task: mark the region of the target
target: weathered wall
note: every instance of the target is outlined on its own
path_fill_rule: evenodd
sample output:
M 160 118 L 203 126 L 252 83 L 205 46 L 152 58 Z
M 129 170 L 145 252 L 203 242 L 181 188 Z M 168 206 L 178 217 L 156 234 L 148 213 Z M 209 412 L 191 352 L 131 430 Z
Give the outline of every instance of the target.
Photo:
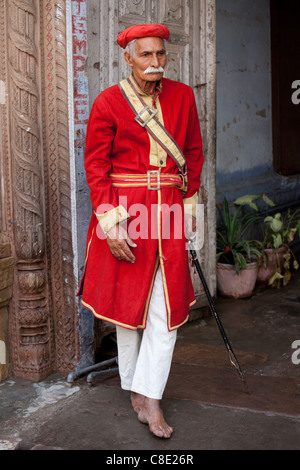
M 9 369 L 9 348 L 8 315 L 8 308 L 12 296 L 14 264 L 14 260 L 11 255 L 11 248 L 9 238 L 0 233 L 0 381 L 4 380 L 8 377 Z
M 87 62 L 88 58 L 87 23 L 87 0 L 72 0 L 72 29 L 73 63 L 74 93 L 74 133 L 73 138 L 74 142 L 76 185 L 76 209 L 77 235 L 76 240 L 77 244 L 76 249 L 78 266 L 75 267 L 79 281 L 83 273 L 85 261 L 86 239 L 88 227 L 92 211 L 90 200 L 89 191 L 86 181 L 84 165 L 84 159 L 86 132 L 90 108 L 88 84 Z M 77 369 L 88 366 L 94 362 L 94 318 L 91 312 L 84 308 L 79 301 L 78 312 L 79 348 L 81 352 L 80 359 L 77 365 Z
M 77 224 L 78 256 L 78 264 L 81 275 L 84 266 L 86 233 L 89 222 L 92 209 L 90 204 L 89 191 L 87 187 L 84 166 L 84 158 L 86 131 L 90 108 L 89 98 L 87 66 L 88 54 L 87 27 L 87 0 L 72 0 L 72 25 L 73 47 L 73 64 L 74 86 L 74 139 L 76 170 L 76 187 L 77 193 L 76 206 L 77 216 L 80 223 Z
M 217 200 L 221 200 L 225 194 L 231 200 L 247 192 L 251 193 L 266 192 L 278 203 L 285 204 L 300 198 L 300 179 L 296 177 L 282 177 L 274 172 L 273 165 L 272 132 L 271 54 L 270 27 L 270 15 L 269 0 L 217 0 Z

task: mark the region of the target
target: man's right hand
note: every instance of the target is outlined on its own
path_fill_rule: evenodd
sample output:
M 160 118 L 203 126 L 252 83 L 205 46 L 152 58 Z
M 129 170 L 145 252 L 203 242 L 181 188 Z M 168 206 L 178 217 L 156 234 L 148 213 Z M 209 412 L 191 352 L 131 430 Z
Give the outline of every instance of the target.
M 111 252 L 118 260 L 127 261 L 131 263 L 134 263 L 136 259 L 129 247 L 134 248 L 138 246 L 132 241 L 127 232 L 127 231 L 118 224 L 117 224 L 108 231 L 106 235 L 107 237 L 107 242 L 109 246 Z

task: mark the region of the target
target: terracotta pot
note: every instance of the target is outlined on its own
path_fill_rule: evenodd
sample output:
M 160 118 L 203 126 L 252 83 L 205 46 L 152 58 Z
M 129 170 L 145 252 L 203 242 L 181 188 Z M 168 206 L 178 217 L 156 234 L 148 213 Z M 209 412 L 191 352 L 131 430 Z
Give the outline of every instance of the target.
M 225 264 L 217 263 L 217 284 L 219 293 L 224 297 L 235 298 L 246 298 L 251 296 L 255 286 L 257 275 L 257 262 L 253 263 L 250 263 L 247 265 L 247 269 L 241 270 L 239 275 L 236 274 L 234 265 Z
M 264 256 L 263 263 L 259 266 L 258 271 L 257 278 L 257 282 L 261 284 L 265 284 L 269 282 L 270 278 L 275 274 L 277 266 L 278 267 L 282 268 L 284 263 L 283 257 L 286 252 L 286 247 L 282 247 L 277 249 L 266 249 L 265 251 L 268 255 L 268 259 L 269 261 L 267 266 L 266 260 L 266 256 Z

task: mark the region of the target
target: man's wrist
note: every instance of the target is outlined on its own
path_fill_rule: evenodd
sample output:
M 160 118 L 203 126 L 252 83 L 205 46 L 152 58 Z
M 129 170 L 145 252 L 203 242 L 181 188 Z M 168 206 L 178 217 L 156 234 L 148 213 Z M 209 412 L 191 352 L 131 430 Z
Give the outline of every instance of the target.
M 185 214 L 189 214 L 194 217 L 196 218 L 197 216 L 197 207 L 199 200 L 199 198 L 198 193 L 195 193 L 192 197 L 186 198 L 183 200 L 184 206 L 184 212 Z
M 96 216 L 101 227 L 101 228 L 106 236 L 111 229 L 120 223 L 125 221 L 129 219 L 130 217 L 126 210 L 123 206 L 119 206 L 103 214 L 99 214 L 95 213 Z

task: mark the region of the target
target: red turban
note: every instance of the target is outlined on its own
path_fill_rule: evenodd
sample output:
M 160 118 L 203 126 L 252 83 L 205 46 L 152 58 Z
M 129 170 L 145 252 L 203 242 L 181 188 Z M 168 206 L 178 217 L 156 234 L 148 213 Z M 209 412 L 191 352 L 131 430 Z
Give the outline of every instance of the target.
M 124 50 L 129 42 L 135 39 L 146 37 L 158 37 L 167 40 L 169 39 L 170 33 L 169 29 L 166 26 L 158 24 L 141 24 L 143 25 L 138 25 L 130 27 L 125 30 L 119 34 L 117 41 L 118 45 Z

